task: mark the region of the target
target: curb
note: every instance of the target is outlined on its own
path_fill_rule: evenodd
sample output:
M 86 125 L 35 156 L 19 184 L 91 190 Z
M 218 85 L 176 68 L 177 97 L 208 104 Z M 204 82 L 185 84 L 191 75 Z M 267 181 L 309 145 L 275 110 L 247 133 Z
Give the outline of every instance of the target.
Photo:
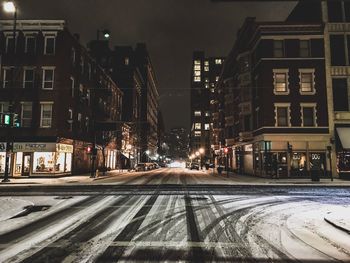
M 331 225 L 336 228 L 348 234 L 350 234 L 350 230 L 335 223 L 325 217 L 324 216 L 324 220 Z

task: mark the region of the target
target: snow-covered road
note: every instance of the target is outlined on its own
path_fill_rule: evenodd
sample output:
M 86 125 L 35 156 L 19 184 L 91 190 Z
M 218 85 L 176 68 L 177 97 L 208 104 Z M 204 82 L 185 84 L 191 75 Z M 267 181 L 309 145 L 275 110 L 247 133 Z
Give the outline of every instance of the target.
M 275 195 L 252 189 L 251 193 L 222 195 L 185 193 L 171 194 L 164 195 L 156 192 L 152 194 L 132 194 L 77 196 L 57 199 L 53 196 L 17 196 L 12 203 L 11 197 L 0 197 L 1 206 L 7 205 L 0 218 L 0 262 L 8 262 L 152 262 L 283 262 L 287 261 L 316 262 L 350 262 L 350 235 L 327 223 L 324 219 L 328 212 L 336 210 L 350 211 L 350 202 L 347 195 L 335 195 L 323 189 L 309 191 L 304 189 L 299 194 L 289 195 Z M 47 204 L 50 208 L 11 219 L 10 215 L 21 203 L 37 205 Z

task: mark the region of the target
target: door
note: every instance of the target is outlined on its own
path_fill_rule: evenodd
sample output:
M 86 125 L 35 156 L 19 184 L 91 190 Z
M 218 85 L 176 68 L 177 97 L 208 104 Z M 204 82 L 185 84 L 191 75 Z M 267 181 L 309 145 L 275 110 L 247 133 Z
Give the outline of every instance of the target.
M 22 172 L 22 176 L 29 176 L 30 174 L 30 170 L 31 158 L 31 154 L 29 153 L 24 153 L 23 156 L 23 163 L 22 168 L 23 166 Z

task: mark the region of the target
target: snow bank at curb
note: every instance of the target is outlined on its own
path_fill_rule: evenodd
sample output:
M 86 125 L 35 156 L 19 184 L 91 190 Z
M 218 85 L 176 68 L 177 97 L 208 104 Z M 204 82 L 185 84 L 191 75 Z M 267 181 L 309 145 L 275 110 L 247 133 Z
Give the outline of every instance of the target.
M 15 216 L 24 211 L 25 211 L 25 207 L 29 206 L 33 206 L 34 204 L 30 201 L 17 198 L 12 198 L 11 197 L 7 198 L 1 199 L 0 212 L 0 222 L 11 218 Z
M 348 233 L 350 233 L 350 207 L 338 207 L 340 208 L 333 209 L 327 213 L 324 217 L 324 220 L 328 223 L 339 229 Z

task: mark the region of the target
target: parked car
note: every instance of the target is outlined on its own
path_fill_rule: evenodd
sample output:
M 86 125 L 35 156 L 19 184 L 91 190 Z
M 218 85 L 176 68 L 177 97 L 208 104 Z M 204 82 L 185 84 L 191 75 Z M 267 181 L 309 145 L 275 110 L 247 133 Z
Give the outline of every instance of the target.
M 146 167 L 146 170 L 151 170 L 155 169 L 154 163 L 145 163 Z
M 199 164 L 197 163 L 193 163 L 195 162 L 191 163 L 190 169 L 193 170 L 194 169 L 199 170 Z
M 146 168 L 146 164 L 144 163 L 138 163 L 135 167 L 135 171 L 146 171 L 147 169 Z

